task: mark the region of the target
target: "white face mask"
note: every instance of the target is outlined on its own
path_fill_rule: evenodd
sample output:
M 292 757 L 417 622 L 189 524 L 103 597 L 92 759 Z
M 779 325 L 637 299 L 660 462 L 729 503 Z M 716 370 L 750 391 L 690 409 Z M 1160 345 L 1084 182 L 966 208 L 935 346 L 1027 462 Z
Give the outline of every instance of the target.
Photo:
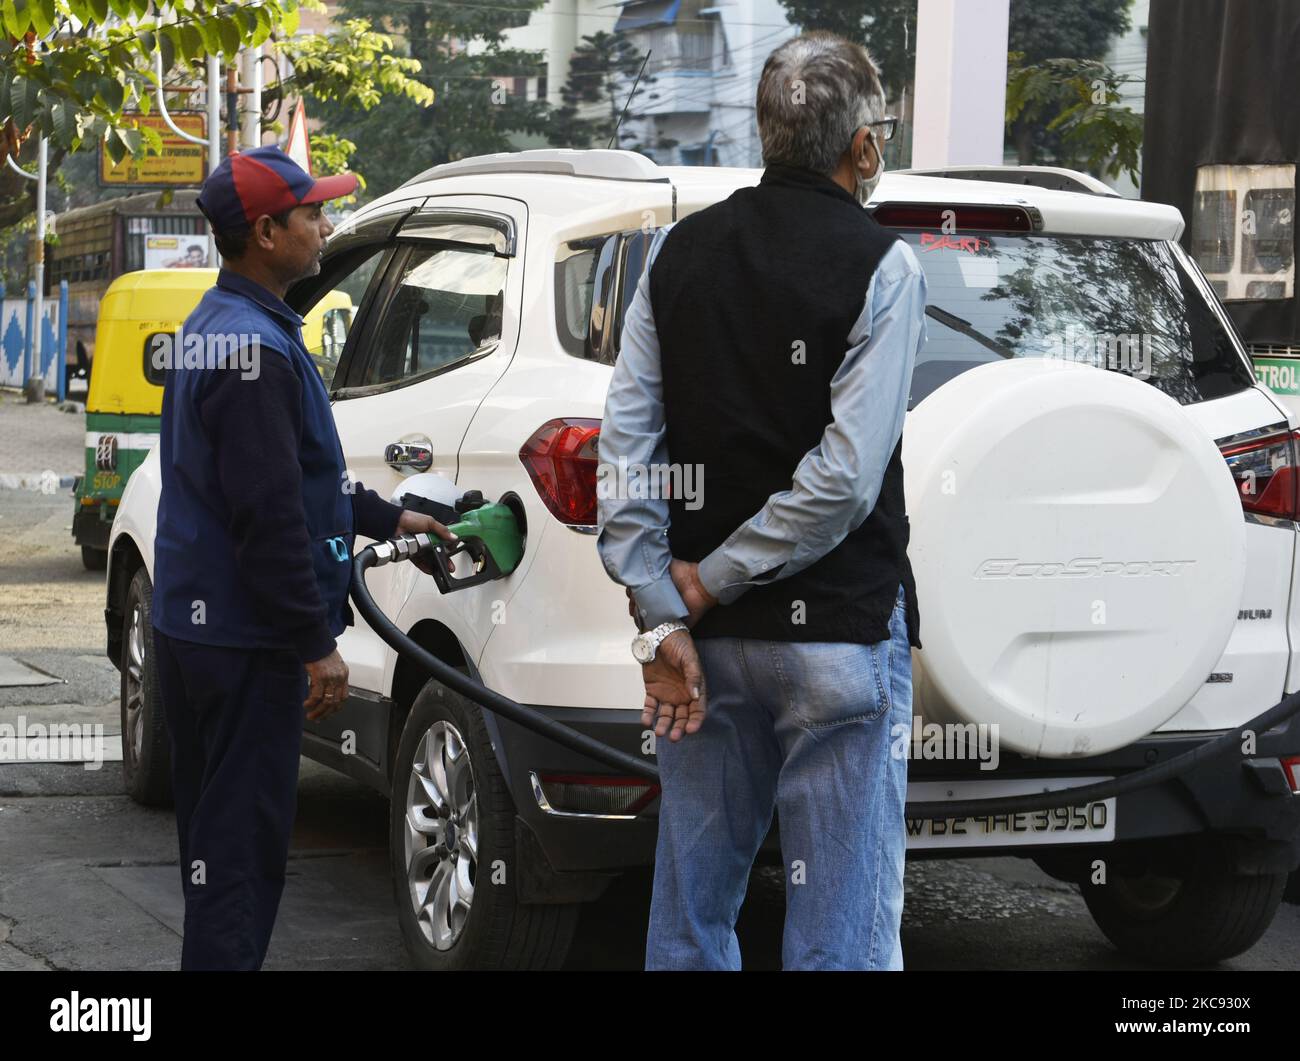
M 876 190 L 885 169 L 883 159 L 872 137 L 870 142 L 877 155 L 878 164 L 872 178 L 864 179 L 859 176 L 856 183 L 856 192 L 857 198 L 861 205 L 865 207 Z

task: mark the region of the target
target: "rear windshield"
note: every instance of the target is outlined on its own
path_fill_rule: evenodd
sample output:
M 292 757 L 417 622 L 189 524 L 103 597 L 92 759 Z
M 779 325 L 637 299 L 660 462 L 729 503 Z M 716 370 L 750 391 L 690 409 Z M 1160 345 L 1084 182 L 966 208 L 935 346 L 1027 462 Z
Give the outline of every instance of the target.
M 917 360 L 911 396 L 913 406 L 949 379 L 977 365 L 1010 357 L 1048 357 L 1079 361 L 1141 378 L 1184 405 L 1219 397 L 1254 386 L 1253 376 L 1189 273 L 1165 241 L 1065 236 L 1020 236 L 908 232 L 901 235 L 911 245 L 926 274 L 928 287 L 927 340 Z
M 1184 405 L 1235 393 L 1254 386 L 1253 375 L 1192 278 L 1166 241 L 1114 238 L 901 232 L 926 273 L 928 286 L 927 341 L 918 357 L 911 395 L 912 408 L 946 381 L 977 365 L 1012 357 L 1052 357 L 1080 361 L 1141 378 Z M 560 336 L 571 354 L 591 357 L 585 346 L 602 239 L 570 246 L 568 258 L 557 264 L 557 314 Z M 641 254 L 626 255 L 621 311 L 625 311 L 642 268 Z

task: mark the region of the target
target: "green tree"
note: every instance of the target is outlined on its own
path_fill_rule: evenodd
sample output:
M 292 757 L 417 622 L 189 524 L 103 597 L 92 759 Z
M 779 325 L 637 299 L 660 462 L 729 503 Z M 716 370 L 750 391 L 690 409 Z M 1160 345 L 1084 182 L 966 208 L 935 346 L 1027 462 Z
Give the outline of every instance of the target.
M 1137 182 L 1144 118 L 1121 104 L 1120 87 L 1129 80 L 1098 60 L 1051 59 L 1023 66 L 1019 53 L 1010 54 L 1006 118 L 1008 127 L 1040 128 L 1047 134 L 1054 134 L 1051 160 L 1067 166 L 1116 177 L 1125 172 Z M 1038 161 L 1038 150 L 1031 150 L 1023 162 Z
M 1111 39 L 1128 31 L 1130 24 L 1128 14 L 1130 0 L 1058 0 L 1049 4 L 1028 0 L 1011 0 L 1008 50 L 1025 69 L 1037 68 L 1051 60 L 1101 60 Z M 1090 127 L 1085 134 L 1076 134 L 1071 145 L 1063 143 L 1063 135 L 1071 131 L 1052 121 L 1077 101 L 1076 69 L 1049 66 L 1041 68 L 1057 81 L 1056 108 L 1040 108 L 1012 117 L 1010 104 L 1016 70 L 1009 68 L 1008 103 L 1008 137 L 1015 146 L 1018 160 L 1022 165 L 1050 161 L 1074 165 L 1082 138 L 1095 143 L 1098 137 L 1112 131 L 1120 138 L 1113 146 L 1120 152 L 1127 151 L 1125 122 L 1112 101 L 1104 104 L 1106 111 L 1085 119 L 1078 115 L 1071 119 L 1071 129 L 1081 121 Z M 1087 78 L 1089 99 L 1092 94 L 1091 82 L 1099 76 L 1106 84 L 1116 83 L 1113 74 L 1099 69 Z
M 551 112 L 547 134 L 549 142 L 557 146 L 577 148 L 610 146 L 616 127 L 619 131 L 618 140 L 613 146 L 639 150 L 643 148 L 620 121 L 626 104 L 628 117 L 635 117 L 637 102 L 652 98 L 654 77 L 645 73 L 636 81 L 645 57 L 625 34 L 601 31 L 583 38 L 571 57 L 568 77 L 561 93 L 563 104 Z M 675 142 L 661 137 L 656 147 L 672 147 Z M 602 105 L 607 114 L 594 118 L 597 105 Z M 629 105 L 628 97 L 635 81 L 636 91 Z
M 1079 101 L 1076 71 L 1041 65 L 1049 60 L 1100 60 L 1112 38 L 1129 29 L 1128 0 L 1010 0 L 1007 50 L 1020 56 L 1023 69 L 1044 72 L 1055 85 L 1050 94 L 1040 85 L 1013 116 L 1010 104 L 1012 90 L 1025 94 L 1026 86 L 1009 85 L 1008 135 L 1021 163 L 1117 157 L 1128 160 L 1133 120 L 1107 99 L 1097 111 L 1074 110 Z M 791 21 L 806 29 L 824 29 L 865 44 L 878 64 L 887 96 L 895 100 L 914 79 L 917 0 L 781 0 Z M 1089 101 L 1093 91 L 1092 81 L 1098 78 L 1117 89 L 1120 80 L 1110 71 L 1096 70 L 1087 79 Z M 1111 167 L 1101 163 L 1089 166 L 1097 172 Z M 1115 137 L 1108 152 L 1101 149 L 1110 136 Z
M 1051 58 L 1101 58 L 1111 39 L 1129 30 L 1128 10 L 1132 0 L 1055 0 L 1051 4 L 1038 0 L 1011 0 L 1008 39 L 1008 51 L 1021 53 L 1029 63 Z
M 298 27 L 298 0 L 256 0 L 240 4 L 207 0 L 0 0 L 0 39 L 11 43 L 0 51 L 0 152 L 30 163 L 39 136 L 49 139 L 51 172 L 57 169 L 65 154 L 101 141 L 114 160 L 161 149 L 161 138 L 136 119 L 149 113 L 158 83 L 156 64 L 160 58 L 166 89 L 199 80 L 209 54 L 232 62 L 243 48 L 275 41 L 296 63 L 291 86 L 295 93 L 356 107 L 371 107 L 384 93 L 396 93 L 414 101 L 428 101 L 433 93 L 416 79 L 419 63 L 391 54 L 391 41 L 363 23 L 349 23 L 328 37 L 293 37 Z M 13 225 L 34 210 L 33 185 L 6 168 L 0 169 L 0 228 Z M 272 99 L 287 87 L 273 82 L 267 89 Z
M 386 96 L 365 116 L 336 103 L 314 109 L 326 130 L 356 143 L 355 164 L 375 192 L 382 194 L 430 166 L 478 154 L 509 150 L 513 133 L 546 133 L 548 109 L 544 101 L 526 100 L 509 90 L 515 77 L 534 77 L 545 73 L 542 53 L 506 47 L 504 31 L 526 22 L 530 13 L 542 6 L 543 0 L 512 0 L 508 3 L 482 5 L 436 0 L 343 0 L 341 7 L 344 17 L 365 19 L 402 41 L 408 54 L 420 63 L 419 80 L 437 93 L 432 105 L 421 105 L 409 99 Z
M 910 85 L 914 77 L 917 0 L 781 0 L 790 21 L 806 30 L 824 30 L 863 44 L 878 66 L 887 98 L 897 99 L 904 88 Z

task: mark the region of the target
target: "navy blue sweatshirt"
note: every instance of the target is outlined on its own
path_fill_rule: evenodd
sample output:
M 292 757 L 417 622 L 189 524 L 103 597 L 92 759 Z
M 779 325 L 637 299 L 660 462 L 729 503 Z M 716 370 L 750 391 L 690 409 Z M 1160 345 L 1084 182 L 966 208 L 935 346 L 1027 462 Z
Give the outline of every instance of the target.
M 212 350 L 211 335 L 237 336 L 245 351 L 252 335 L 257 341 L 254 371 L 241 371 L 235 354 L 223 368 L 208 361 L 168 365 L 159 442 L 163 484 L 155 545 L 154 625 L 171 637 L 216 645 L 291 648 L 304 663 L 329 655 L 352 616 L 346 599 L 355 533 L 382 540 L 394 534 L 402 510 L 360 484 L 349 483 L 326 389 L 301 339 L 301 318 L 274 294 L 242 276 L 225 270 L 183 327 L 183 346 L 194 345 L 196 335 Z

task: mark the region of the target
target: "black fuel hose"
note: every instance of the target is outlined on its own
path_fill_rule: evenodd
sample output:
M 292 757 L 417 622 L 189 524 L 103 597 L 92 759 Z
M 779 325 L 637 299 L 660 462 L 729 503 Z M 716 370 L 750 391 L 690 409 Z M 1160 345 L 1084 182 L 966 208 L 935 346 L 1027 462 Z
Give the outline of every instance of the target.
M 354 559 L 351 593 L 358 610 L 375 632 L 396 651 L 449 688 L 497 714 L 557 743 L 614 768 L 659 783 L 659 774 L 655 766 L 604 744 L 529 707 L 520 704 L 492 690 L 441 660 L 406 635 L 391 622 L 374 601 L 365 584 L 366 572 L 378 563 L 406 559 L 418 554 L 418 549 L 405 556 L 389 556 L 382 559 L 374 544 L 363 549 Z M 401 539 L 379 545 L 380 549 L 399 544 Z M 417 534 L 416 539 L 428 537 Z
M 396 651 L 448 687 L 485 708 L 559 744 L 613 768 L 659 783 L 657 767 L 602 743 L 490 689 L 441 660 L 400 631 L 377 606 L 366 585 L 366 572 L 378 564 L 406 560 L 434 546 L 428 535 L 414 535 L 367 547 L 355 556 L 350 594 L 360 613 L 375 632 Z M 908 818 L 961 818 L 1079 806 L 1160 784 L 1237 749 L 1248 731 L 1259 735 L 1300 712 L 1300 692 L 1289 695 L 1253 719 L 1164 762 L 1145 767 L 1119 777 L 1087 785 L 1014 796 L 948 801 L 906 803 L 905 814 Z

